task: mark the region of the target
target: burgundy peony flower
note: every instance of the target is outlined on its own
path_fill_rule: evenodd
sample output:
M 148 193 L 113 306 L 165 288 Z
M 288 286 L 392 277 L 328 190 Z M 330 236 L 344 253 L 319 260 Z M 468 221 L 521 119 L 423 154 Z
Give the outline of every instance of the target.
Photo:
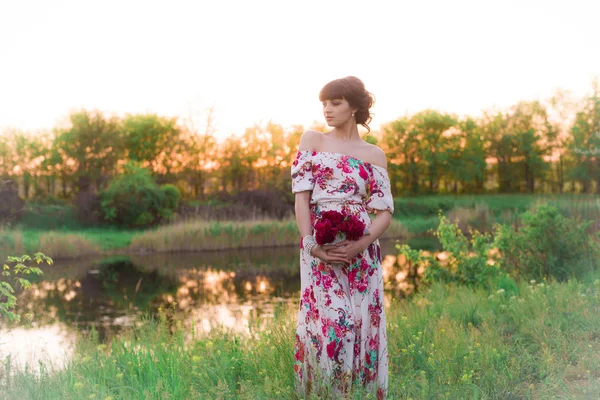
M 348 216 L 343 222 L 340 228 L 340 230 L 346 234 L 347 239 L 352 240 L 357 240 L 364 235 L 365 225 L 361 220 L 354 216 Z
M 327 219 L 322 219 L 315 224 L 315 238 L 316 242 L 320 245 L 324 245 L 324 244 L 333 242 L 338 232 L 338 228 L 334 227 L 331 221 Z
M 364 235 L 365 228 L 365 224 L 357 217 L 353 215 L 346 216 L 339 212 L 334 210 L 322 212 L 321 218 L 315 225 L 315 238 L 317 243 L 321 245 L 333 242 L 338 234 L 343 232 L 348 240 L 357 240 Z
M 344 219 L 344 215 L 343 214 L 339 212 L 334 210 L 329 210 L 331 211 L 324 211 L 322 214 L 322 218 L 328 220 L 332 222 L 333 226 L 340 226 Z

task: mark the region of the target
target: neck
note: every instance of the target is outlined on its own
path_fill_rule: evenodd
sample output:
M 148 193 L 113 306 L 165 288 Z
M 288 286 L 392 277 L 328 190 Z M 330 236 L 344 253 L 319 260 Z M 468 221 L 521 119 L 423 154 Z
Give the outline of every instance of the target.
M 357 125 L 353 120 L 349 120 L 348 122 L 341 126 L 335 127 L 332 131 L 332 136 L 336 138 L 341 140 L 346 141 L 360 140 L 360 135 L 359 137 Z

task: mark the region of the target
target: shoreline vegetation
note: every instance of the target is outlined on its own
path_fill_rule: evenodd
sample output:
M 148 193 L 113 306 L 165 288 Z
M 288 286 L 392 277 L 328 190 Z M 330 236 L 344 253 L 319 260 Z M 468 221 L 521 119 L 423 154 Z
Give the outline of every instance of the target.
M 407 300 L 393 299 L 387 310 L 387 324 L 390 368 L 389 399 L 522 398 L 548 398 L 555 396 L 570 398 L 592 398 L 600 392 L 600 271 L 596 270 L 579 280 L 573 279 L 566 282 L 499 280 L 491 290 L 437 282 Z M 294 399 L 293 343 L 296 312 L 293 306 L 278 310 L 266 329 L 257 331 L 251 328 L 247 335 L 234 335 L 225 331 L 215 331 L 202 336 L 177 322 L 177 314 L 170 309 L 161 311 L 158 317 L 141 319 L 135 327 L 106 344 L 100 343 L 94 333 L 79 338 L 72 358 L 62 370 L 55 370 L 48 361 L 41 362 L 38 369 L 20 369 L 3 362 L 12 375 L 2 377 L 0 399 L 68 398 L 73 399 L 208 398 L 221 399 Z M 371 398 L 357 390 L 349 399 Z
M 110 227 L 87 228 L 76 223 L 72 209 L 67 206 L 30 205 L 22 223 L 15 228 L 0 228 L 0 256 L 30 253 L 41 251 L 56 260 L 101 256 L 182 252 L 217 251 L 248 248 L 263 248 L 298 245 L 299 235 L 293 216 L 282 220 L 256 218 L 252 220 L 228 221 L 211 221 L 189 218 L 146 230 L 121 229 Z M 438 222 L 438 210 L 446 213 L 451 221 L 458 220 L 460 228 L 466 233 L 470 227 L 483 231 L 490 231 L 495 223 L 513 224 L 517 222 L 518 214 L 544 204 L 556 205 L 565 215 L 600 222 L 600 197 L 592 195 L 467 195 L 463 196 L 428 196 L 399 198 L 395 199 L 395 211 L 392 223 L 381 239 L 398 239 L 405 240 L 413 237 L 428 236 Z
M 597 398 L 600 393 L 600 281 L 598 218 L 581 221 L 583 212 L 590 218 L 590 208 L 571 207 L 572 217 L 565 217 L 557 206 L 545 205 L 519 215 L 518 225 L 496 225 L 491 234 L 475 232 L 467 239 L 459 225 L 439 212 L 436 235 L 445 252 L 442 258 L 398 244 L 396 248 L 414 269 L 424 268 L 417 291 L 404 298 L 392 297 L 386 304 L 386 318 L 389 366 L 389 399 L 524 398 Z M 225 399 L 295 399 L 294 376 L 294 334 L 298 303 L 279 306 L 265 324 L 251 321 L 246 332 L 241 334 L 222 328 L 202 333 L 180 318 L 176 303 L 139 320 L 131 327 L 103 344 L 93 329 L 89 335 L 79 334 L 72 355 L 62 368 L 54 367 L 51 360 L 40 360 L 36 366 L 20 366 L 7 357 L 0 365 L 0 399 L 131 399 L 160 398 L 187 399 L 202 398 Z M 375 397 L 357 385 L 346 399 L 366 399 Z M 307 399 L 330 398 L 330 392 L 312 393 Z
M 269 220 L 214 222 L 192 221 L 194 220 L 175 223 L 143 231 L 122 231 L 95 229 L 65 232 L 55 231 L 0 230 L 0 238 L 4 239 L 0 245 L 0 255 L 31 253 L 35 248 L 45 249 L 45 253 L 54 260 L 83 258 L 93 256 L 131 255 L 177 252 L 196 252 L 299 246 L 299 236 L 295 220 Z M 381 239 L 398 239 L 407 237 L 406 229 L 395 219 Z

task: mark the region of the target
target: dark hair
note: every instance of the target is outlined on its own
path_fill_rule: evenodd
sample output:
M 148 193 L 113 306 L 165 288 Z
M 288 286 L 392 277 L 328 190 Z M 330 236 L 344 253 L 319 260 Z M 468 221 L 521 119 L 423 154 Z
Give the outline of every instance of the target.
M 326 84 L 321 90 L 319 94 L 319 101 L 338 99 L 346 99 L 351 107 L 357 109 L 354 115 L 357 123 L 363 126 L 370 132 L 369 124 L 372 118 L 370 114 L 369 110 L 373 105 L 375 101 L 374 96 L 366 90 L 363 82 L 359 79 L 353 76 L 349 76 L 344 78 L 334 80 Z

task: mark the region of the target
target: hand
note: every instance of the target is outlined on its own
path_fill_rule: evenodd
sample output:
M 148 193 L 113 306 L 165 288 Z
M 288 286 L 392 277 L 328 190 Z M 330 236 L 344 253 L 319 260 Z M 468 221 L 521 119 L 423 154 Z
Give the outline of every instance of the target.
M 337 245 L 316 245 L 311 249 L 311 254 L 316 257 L 327 263 L 341 262 L 344 263 L 350 263 L 351 261 L 349 258 L 338 255 L 334 255 L 329 253 L 331 248 L 335 247 Z
M 361 240 L 353 241 L 346 239 L 332 246 L 326 251 L 329 256 L 336 257 L 340 257 L 351 260 L 357 256 L 360 253 L 366 249 L 365 245 Z

